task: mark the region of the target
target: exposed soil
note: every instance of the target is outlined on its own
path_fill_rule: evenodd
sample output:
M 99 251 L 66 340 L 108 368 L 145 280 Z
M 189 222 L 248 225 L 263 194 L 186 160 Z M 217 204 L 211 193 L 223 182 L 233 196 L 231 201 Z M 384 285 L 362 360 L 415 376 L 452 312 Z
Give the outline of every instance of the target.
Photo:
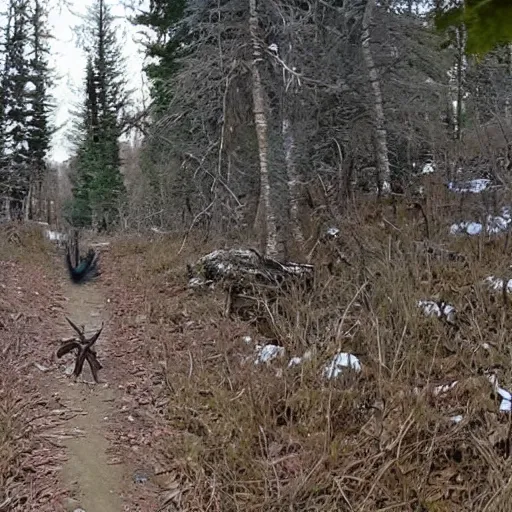
M 122 461 L 109 453 L 108 422 L 119 396 L 112 384 L 113 371 L 111 367 L 103 371 L 100 385 L 94 385 L 88 364 L 76 383 L 71 380 L 63 373 L 59 373 L 53 383 L 61 404 L 73 409 L 80 409 L 81 412 L 66 422 L 65 430 L 77 434 L 65 441 L 68 458 L 62 472 L 63 483 L 74 491 L 74 498 L 86 512 L 105 511 L 113 512 L 122 511 L 122 497 L 123 481 L 129 477 L 129 472 Z M 95 331 L 100 328 L 102 321 L 108 322 L 105 301 L 95 285 L 76 286 L 67 281 L 64 288 L 64 293 L 67 299 L 65 308 L 67 316 L 78 326 L 84 325 L 88 331 Z M 98 356 L 100 360 L 105 360 L 109 350 L 107 329 L 98 346 Z M 62 319 L 58 326 L 58 332 L 63 338 L 70 335 L 69 325 Z M 72 357 L 68 368 L 68 372 L 73 369 Z
M 142 346 L 139 330 L 134 332 L 128 342 L 118 337 L 120 323 L 118 315 L 124 306 L 116 299 L 116 312 L 112 307 L 108 278 L 79 286 L 68 281 L 60 254 L 51 258 L 51 265 L 8 263 L 2 269 L 2 327 L 10 337 L 2 336 L 3 354 L 12 354 L 12 359 L 4 362 L 13 375 L 13 403 L 23 403 L 16 396 L 32 404 L 26 421 L 31 427 L 26 439 L 28 457 L 17 460 L 16 479 L 10 486 L 4 505 L 17 505 L 12 510 L 55 512 L 82 510 L 86 512 L 148 512 L 157 510 L 157 480 L 150 457 L 151 422 L 143 422 L 139 411 L 140 377 L 149 374 L 142 351 L 127 348 Z M 87 362 L 81 375 L 75 382 L 71 374 L 74 367 L 74 353 L 57 360 L 56 353 L 60 340 L 74 336 L 74 332 L 66 321 L 66 316 L 79 326 L 84 325 L 87 334 L 95 332 L 105 321 L 105 327 L 95 346 L 98 358 L 103 367 L 99 373 L 100 383 L 95 385 Z M 108 277 L 108 270 L 104 261 L 102 269 Z M 16 380 L 28 383 L 22 389 Z M 121 300 L 128 300 L 128 295 L 120 293 Z

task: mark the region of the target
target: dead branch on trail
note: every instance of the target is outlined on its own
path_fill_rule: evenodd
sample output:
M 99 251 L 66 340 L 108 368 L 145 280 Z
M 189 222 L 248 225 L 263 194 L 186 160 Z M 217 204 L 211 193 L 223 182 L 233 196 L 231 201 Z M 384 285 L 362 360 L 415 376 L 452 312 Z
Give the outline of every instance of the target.
M 78 335 L 79 339 L 66 340 L 57 351 L 57 358 L 60 358 L 74 350 L 76 350 L 76 356 L 75 367 L 73 373 L 75 379 L 79 377 L 83 369 L 83 366 L 86 360 L 89 364 L 95 382 L 99 384 L 98 375 L 98 371 L 103 368 L 97 359 L 96 351 L 92 347 L 99 337 L 103 329 L 103 322 L 99 330 L 88 339 L 85 336 L 85 325 L 81 328 L 77 327 L 70 319 L 66 317 L 66 320 Z

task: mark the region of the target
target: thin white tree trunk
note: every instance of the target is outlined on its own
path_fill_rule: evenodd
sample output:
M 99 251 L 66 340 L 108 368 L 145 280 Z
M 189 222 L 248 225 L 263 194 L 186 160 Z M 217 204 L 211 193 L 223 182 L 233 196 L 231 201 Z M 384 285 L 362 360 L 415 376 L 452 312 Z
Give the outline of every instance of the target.
M 289 194 L 289 211 L 292 235 L 295 242 L 301 244 L 305 241 L 300 224 L 299 213 L 300 188 L 299 183 L 299 177 L 296 166 L 295 159 L 295 140 L 291 124 L 288 118 L 284 116 L 282 124 L 282 132 L 286 165 L 287 171 L 287 178 Z
M 260 170 L 260 193 L 257 218 L 264 218 L 265 230 L 265 253 L 268 257 L 277 255 L 277 233 L 275 217 L 271 202 L 268 157 L 268 138 L 267 136 L 268 128 L 265 110 L 265 105 L 262 82 L 258 66 L 262 59 L 262 54 L 260 41 L 258 35 L 258 17 L 256 7 L 256 0 L 249 0 L 249 10 L 250 8 L 249 25 L 253 51 L 253 58 L 251 67 L 253 84 L 252 82 L 253 104 L 256 132 L 258 142 Z
M 371 49 L 370 28 L 373 9 L 376 4 L 376 0 L 367 0 L 363 14 L 362 23 L 361 43 L 363 56 L 369 79 L 369 81 L 373 95 L 373 106 L 375 119 L 374 136 L 374 144 L 376 156 L 379 187 L 381 191 L 386 192 L 390 190 L 390 168 L 388 156 L 387 135 L 385 124 L 385 119 L 380 82 Z
M 11 216 L 10 199 L 9 197 L 5 197 L 4 200 L 4 214 L 7 221 L 12 221 Z
M 27 221 L 31 219 L 32 217 L 32 205 L 33 189 L 33 185 L 32 180 L 30 180 L 27 195 L 24 200 L 24 220 Z
M 457 73 L 456 72 L 457 87 L 455 129 L 455 136 L 456 140 L 461 140 L 462 136 L 462 127 L 463 105 L 464 94 L 465 72 L 465 58 L 466 38 L 465 27 L 463 26 L 457 28 L 457 61 L 456 65 Z
M 507 44 L 507 68 L 508 76 L 512 78 L 512 43 Z M 506 121 L 510 124 L 512 116 L 511 115 L 511 98 L 509 93 L 505 101 L 505 117 Z

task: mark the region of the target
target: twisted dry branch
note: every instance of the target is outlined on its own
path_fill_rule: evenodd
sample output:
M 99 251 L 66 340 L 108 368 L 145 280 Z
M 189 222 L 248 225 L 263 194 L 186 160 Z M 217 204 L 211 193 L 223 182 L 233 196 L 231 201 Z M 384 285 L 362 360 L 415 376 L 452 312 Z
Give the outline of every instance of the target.
M 99 384 L 98 375 L 98 371 L 103 368 L 97 359 L 96 351 L 92 347 L 99 337 L 103 329 L 103 322 L 100 328 L 91 338 L 87 339 L 85 336 L 85 330 L 83 326 L 80 330 L 70 319 L 66 317 L 66 320 L 78 335 L 79 339 L 73 339 L 65 342 L 57 351 L 57 358 L 60 358 L 74 350 L 76 350 L 76 356 L 75 367 L 73 373 L 75 379 L 79 377 L 83 369 L 84 364 L 87 359 L 95 382 Z

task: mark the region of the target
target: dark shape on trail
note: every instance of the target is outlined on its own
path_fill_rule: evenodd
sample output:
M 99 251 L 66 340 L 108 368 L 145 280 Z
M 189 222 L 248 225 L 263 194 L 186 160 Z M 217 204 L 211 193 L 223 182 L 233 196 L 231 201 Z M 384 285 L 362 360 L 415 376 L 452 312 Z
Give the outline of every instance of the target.
M 98 375 L 98 371 L 103 368 L 97 359 L 96 351 L 92 347 L 99 337 L 103 329 L 103 322 L 101 327 L 91 338 L 87 339 L 85 336 L 84 326 L 80 330 L 67 316 L 66 319 L 71 326 L 79 336 L 78 340 L 75 339 L 64 342 L 57 352 L 57 358 L 60 358 L 74 350 L 76 350 L 76 360 L 73 374 L 75 378 L 79 377 L 83 369 L 83 366 L 86 360 L 89 364 L 95 382 L 99 384 Z
M 78 230 L 75 230 L 73 240 L 74 257 L 75 261 L 73 265 L 71 257 L 72 250 L 70 244 L 67 245 L 66 256 L 66 263 L 71 280 L 76 284 L 84 283 L 91 280 L 100 275 L 98 264 L 99 256 L 91 247 L 84 258 L 79 256 L 79 239 Z
M 80 262 L 74 267 L 71 258 L 69 246 L 66 254 L 66 261 L 69 273 L 71 278 L 74 283 L 83 283 L 91 280 L 100 275 L 98 267 L 98 263 L 99 257 L 93 249 L 90 248 L 85 258 L 80 258 Z

